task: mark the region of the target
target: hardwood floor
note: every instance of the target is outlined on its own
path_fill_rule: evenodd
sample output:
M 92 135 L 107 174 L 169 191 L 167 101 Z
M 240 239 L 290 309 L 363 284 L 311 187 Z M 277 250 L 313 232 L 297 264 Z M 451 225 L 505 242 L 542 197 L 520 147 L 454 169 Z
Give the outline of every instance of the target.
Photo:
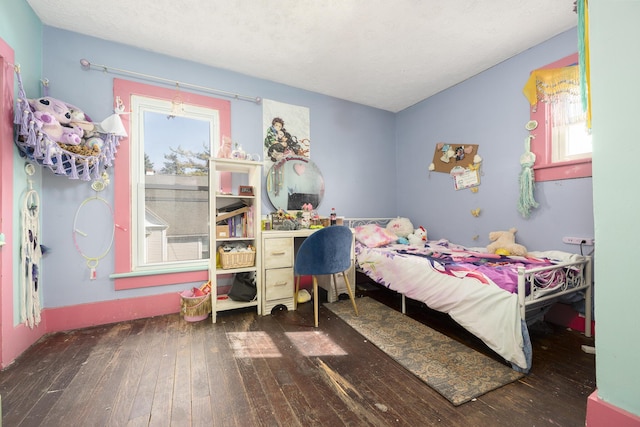
M 305 303 L 295 312 L 281 312 L 257 318 L 254 311 L 220 313 L 216 325 L 208 321 L 189 323 L 176 314 L 51 335 L 37 342 L 12 365 L 0 373 L 0 394 L 2 398 L 2 422 L 5 427 L 38 426 L 402 426 L 584 426 L 587 398 L 595 388 L 595 358 L 581 351 L 581 344 L 593 345 L 593 341 L 576 332 L 549 325 L 531 330 L 534 352 L 532 372 L 521 380 L 484 395 L 457 408 L 392 360 L 326 309 L 321 308 L 319 329 L 313 328 L 313 303 Z M 447 316 L 427 309 L 415 301 L 408 304 L 409 315 L 499 360 L 484 344 L 453 323 Z M 399 309 L 400 297 L 384 289 L 369 286 L 360 292 Z

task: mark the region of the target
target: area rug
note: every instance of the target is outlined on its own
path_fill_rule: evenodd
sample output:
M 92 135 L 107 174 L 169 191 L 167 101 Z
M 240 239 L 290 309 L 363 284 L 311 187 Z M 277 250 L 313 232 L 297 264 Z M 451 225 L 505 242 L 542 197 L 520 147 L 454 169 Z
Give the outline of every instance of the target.
M 327 304 L 325 306 L 380 349 L 456 406 L 524 377 L 509 367 L 474 350 L 371 298 L 366 297 L 357 299 L 359 317 L 355 316 L 350 299 Z

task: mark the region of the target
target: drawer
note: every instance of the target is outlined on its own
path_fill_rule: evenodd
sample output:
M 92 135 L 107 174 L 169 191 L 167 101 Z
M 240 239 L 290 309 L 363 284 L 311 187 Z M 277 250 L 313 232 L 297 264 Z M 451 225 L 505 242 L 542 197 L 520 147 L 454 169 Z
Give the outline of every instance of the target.
M 272 239 L 264 239 L 264 246 L 263 251 L 264 255 L 263 264 L 263 268 L 268 269 L 272 268 L 291 267 L 293 266 L 293 239 L 289 238 L 274 238 Z
M 293 298 L 294 288 L 294 275 L 293 268 L 281 268 L 277 269 L 265 270 L 265 296 L 266 300 L 272 300 L 286 298 Z

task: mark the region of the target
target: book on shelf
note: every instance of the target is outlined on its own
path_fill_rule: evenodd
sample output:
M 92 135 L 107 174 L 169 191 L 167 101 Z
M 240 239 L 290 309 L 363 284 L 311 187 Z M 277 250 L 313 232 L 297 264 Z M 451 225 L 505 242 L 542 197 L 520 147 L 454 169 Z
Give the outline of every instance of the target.
M 248 206 L 229 213 L 234 215 L 229 215 L 225 214 L 223 219 L 228 227 L 228 237 L 236 237 L 251 238 L 255 237 L 253 228 L 254 224 L 254 210 L 253 206 Z M 219 214 L 216 220 L 219 223 L 221 217 Z

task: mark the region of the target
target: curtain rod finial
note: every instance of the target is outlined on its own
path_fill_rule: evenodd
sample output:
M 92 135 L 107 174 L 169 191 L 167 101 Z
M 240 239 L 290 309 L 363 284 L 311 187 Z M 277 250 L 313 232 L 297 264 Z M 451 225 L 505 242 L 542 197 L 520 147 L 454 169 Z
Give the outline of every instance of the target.
M 82 58 L 80 61 L 81 68 L 84 70 L 89 70 L 91 66 L 91 63 L 86 59 Z

